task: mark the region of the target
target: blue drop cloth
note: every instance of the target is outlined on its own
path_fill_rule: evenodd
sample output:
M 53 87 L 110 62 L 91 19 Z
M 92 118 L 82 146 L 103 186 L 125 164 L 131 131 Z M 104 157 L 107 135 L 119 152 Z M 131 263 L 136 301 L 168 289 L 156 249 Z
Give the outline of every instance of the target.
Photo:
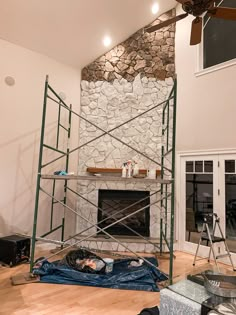
M 158 269 L 144 262 L 143 265 L 136 267 L 131 267 L 130 264 L 135 259 L 120 259 L 114 261 L 113 270 L 111 273 L 105 274 L 94 274 L 82 272 L 74 269 L 66 265 L 62 265 L 57 261 L 51 263 L 47 261 L 43 261 L 41 268 L 34 269 L 33 273 L 36 275 L 40 275 L 40 282 L 48 283 L 67 284 L 102 287 L 105 288 L 109 288 L 133 290 L 138 290 L 158 292 L 159 290 L 157 283 L 168 279 L 168 277 Z M 145 258 L 153 264 L 157 267 L 157 260 L 154 258 Z

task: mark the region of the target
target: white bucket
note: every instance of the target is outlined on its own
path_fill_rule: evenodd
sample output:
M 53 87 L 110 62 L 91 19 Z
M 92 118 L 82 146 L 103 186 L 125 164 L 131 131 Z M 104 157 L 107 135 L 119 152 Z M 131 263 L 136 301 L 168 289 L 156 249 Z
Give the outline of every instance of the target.
M 103 258 L 104 262 L 106 263 L 106 267 L 105 272 L 108 273 L 112 272 L 113 271 L 113 267 L 114 259 L 110 258 Z
M 148 176 L 149 179 L 156 179 L 156 169 L 149 169 Z

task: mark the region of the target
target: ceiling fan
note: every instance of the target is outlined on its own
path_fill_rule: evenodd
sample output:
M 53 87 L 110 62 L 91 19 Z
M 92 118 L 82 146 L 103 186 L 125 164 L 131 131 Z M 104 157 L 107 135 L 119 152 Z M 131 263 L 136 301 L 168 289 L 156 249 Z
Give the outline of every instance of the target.
M 182 14 L 153 26 L 147 28 L 146 31 L 149 33 L 156 31 L 171 24 L 183 19 L 190 14 L 196 18 L 192 22 L 190 45 L 195 45 L 201 43 L 202 29 L 202 19 L 201 15 L 206 12 L 210 17 L 236 21 L 236 8 L 220 7 L 215 6 L 215 0 L 175 0 L 181 4 L 182 4 L 182 8 L 186 13 Z

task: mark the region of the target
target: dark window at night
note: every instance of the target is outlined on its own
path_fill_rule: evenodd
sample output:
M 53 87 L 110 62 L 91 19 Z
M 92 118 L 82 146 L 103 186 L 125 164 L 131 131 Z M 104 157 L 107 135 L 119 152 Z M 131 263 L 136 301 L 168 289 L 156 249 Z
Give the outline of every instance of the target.
M 211 18 L 207 15 L 205 15 L 204 20 L 203 43 L 203 67 L 204 69 L 236 58 L 236 22 L 217 18 Z M 225 0 L 223 1 L 216 1 L 216 5 L 220 3 L 220 6 L 227 7 L 236 8 L 236 0 Z
M 235 160 L 226 160 L 225 163 L 225 173 L 235 173 Z
M 194 171 L 193 166 L 193 161 L 187 161 L 186 164 L 186 172 L 188 173 L 192 173 Z
M 198 172 L 202 173 L 203 171 L 203 161 L 195 161 L 195 172 Z

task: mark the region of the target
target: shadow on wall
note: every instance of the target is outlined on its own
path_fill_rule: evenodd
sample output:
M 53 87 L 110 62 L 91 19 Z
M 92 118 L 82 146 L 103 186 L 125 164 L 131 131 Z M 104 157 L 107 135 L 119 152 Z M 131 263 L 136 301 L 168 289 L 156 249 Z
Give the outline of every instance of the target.
M 0 236 L 7 236 L 5 235 L 9 234 L 10 227 L 8 227 L 10 226 L 6 224 L 2 216 L 0 216 Z
M 39 150 L 40 130 L 39 128 L 27 133 L 23 134 L 0 145 L 0 152 L 2 156 L 1 160 L 3 163 L 2 168 L 1 185 L 3 194 L 0 203 L 0 211 L 1 215 L 0 220 L 0 234 L 4 236 L 17 233 L 31 235 L 32 231 L 35 200 L 35 195 L 36 179 L 38 166 Z M 44 233 L 45 227 L 47 231 L 50 223 L 46 224 L 49 220 L 50 201 L 45 197 L 40 199 L 40 206 L 44 209 L 43 214 L 38 225 L 38 234 Z M 45 135 L 46 141 L 55 140 L 54 134 L 56 129 L 56 123 L 53 122 L 47 125 L 47 131 Z M 53 156 L 51 152 L 45 152 L 45 157 L 50 160 Z M 52 166 L 44 172 L 52 173 Z M 49 190 L 51 193 L 51 183 L 47 183 L 46 187 L 49 186 L 48 192 Z M 53 167 L 59 167 L 59 163 L 56 163 Z M 60 165 L 63 163 L 60 160 Z

